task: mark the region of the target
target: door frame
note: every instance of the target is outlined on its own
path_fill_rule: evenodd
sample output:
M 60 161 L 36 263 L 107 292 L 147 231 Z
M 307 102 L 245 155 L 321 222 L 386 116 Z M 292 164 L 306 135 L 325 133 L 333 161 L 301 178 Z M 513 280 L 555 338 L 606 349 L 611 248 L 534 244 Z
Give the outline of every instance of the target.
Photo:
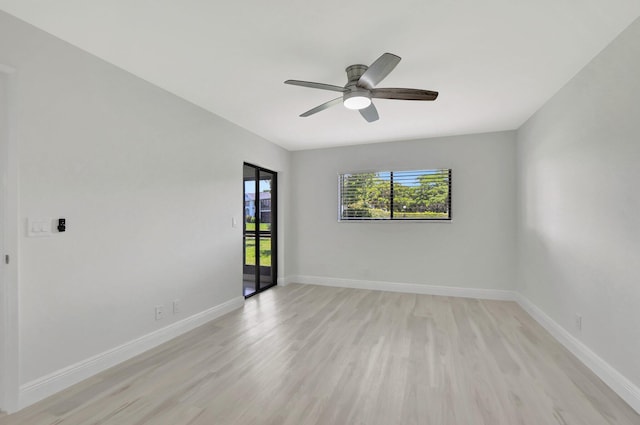
M 255 267 L 255 281 L 256 291 L 244 297 L 248 298 L 261 292 L 277 285 L 277 265 L 278 261 L 277 252 L 277 233 L 278 229 L 277 225 L 278 211 L 278 192 L 277 188 L 278 184 L 278 172 L 244 161 L 242 166 L 254 167 L 256 174 L 256 193 L 257 201 L 253 200 L 256 204 L 256 254 L 256 259 L 258 263 Z M 260 242 L 259 233 L 260 218 L 259 217 L 259 189 L 260 173 L 263 171 L 272 175 L 271 194 L 271 275 L 272 283 L 263 287 L 260 280 L 259 251 Z M 245 259 L 245 229 L 246 217 L 244 217 L 244 205 L 243 208 L 243 268 Z M 243 196 L 244 194 L 244 178 L 243 176 Z
M 0 113 L 4 115 L 3 120 L 6 125 L 0 132 L 0 168 L 1 172 L 0 197 L 0 296 L 0 366 L 4 380 L 0 386 L 0 410 L 10 413 L 19 410 L 19 292 L 18 242 L 19 238 L 18 177 L 18 145 L 15 126 L 16 120 L 16 70 L 0 63 L 0 78 L 5 96 L 0 99 Z M 9 255 L 9 264 L 5 262 L 5 255 Z

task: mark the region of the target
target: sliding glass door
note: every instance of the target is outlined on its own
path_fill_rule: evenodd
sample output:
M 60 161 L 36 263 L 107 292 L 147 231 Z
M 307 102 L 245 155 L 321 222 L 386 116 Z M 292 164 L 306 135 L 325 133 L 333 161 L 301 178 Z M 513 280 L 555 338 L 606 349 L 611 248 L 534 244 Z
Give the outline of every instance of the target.
M 244 210 L 243 231 L 243 286 L 244 296 L 248 297 L 266 289 L 276 284 L 277 245 L 276 240 L 277 194 L 277 173 L 260 167 L 245 163 L 243 173 Z

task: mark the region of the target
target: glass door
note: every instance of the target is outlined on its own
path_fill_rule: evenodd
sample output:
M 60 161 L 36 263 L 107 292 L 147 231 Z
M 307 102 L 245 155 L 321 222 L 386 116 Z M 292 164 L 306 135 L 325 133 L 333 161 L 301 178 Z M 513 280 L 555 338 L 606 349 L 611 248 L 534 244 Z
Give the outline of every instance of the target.
M 277 273 L 276 268 L 276 237 L 277 177 L 276 173 L 260 167 L 245 163 L 243 173 L 244 216 L 243 225 L 243 292 L 245 297 L 251 296 L 276 284 Z

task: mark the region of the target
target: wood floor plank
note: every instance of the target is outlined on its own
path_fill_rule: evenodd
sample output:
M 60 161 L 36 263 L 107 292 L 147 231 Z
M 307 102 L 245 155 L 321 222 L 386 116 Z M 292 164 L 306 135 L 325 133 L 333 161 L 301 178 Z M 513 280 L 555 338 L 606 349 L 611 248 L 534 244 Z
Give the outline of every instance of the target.
M 111 369 L 13 415 L 0 417 L 0 425 L 205 425 L 217 424 L 251 425 L 345 425 L 433 424 L 447 425 L 640 425 L 640 416 L 544 330 L 515 303 L 325 287 L 295 284 L 270 290 L 247 300 L 244 307 Z

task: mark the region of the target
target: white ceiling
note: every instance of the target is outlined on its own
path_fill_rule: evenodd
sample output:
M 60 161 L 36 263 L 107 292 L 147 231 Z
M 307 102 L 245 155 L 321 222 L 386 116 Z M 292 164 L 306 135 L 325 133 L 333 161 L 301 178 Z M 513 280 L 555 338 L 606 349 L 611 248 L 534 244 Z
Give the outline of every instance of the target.
M 201 0 L 0 0 L 3 10 L 288 149 L 294 150 L 362 143 L 516 129 L 640 14 L 640 0 L 365 0 L 340 1 L 250 0 L 239 1 Z M 334 93 L 282 84 L 288 78 L 345 85 L 344 67 L 356 63 L 369 64 L 386 51 L 404 58 L 395 70 L 378 87 L 409 87 L 440 91 L 440 97 L 434 102 L 375 100 L 381 120 L 368 124 L 359 114 L 340 105 L 307 118 L 298 118 L 300 113 L 338 96 Z

